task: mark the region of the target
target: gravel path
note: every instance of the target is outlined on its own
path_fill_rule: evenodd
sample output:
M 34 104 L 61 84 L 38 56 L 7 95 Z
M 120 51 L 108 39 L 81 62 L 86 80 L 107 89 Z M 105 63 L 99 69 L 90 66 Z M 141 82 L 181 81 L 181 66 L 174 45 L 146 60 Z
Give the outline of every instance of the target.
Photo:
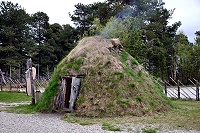
M 72 124 L 61 120 L 62 115 L 58 114 L 18 114 L 12 113 L 0 112 L 0 133 L 118 133 L 120 132 L 109 131 L 103 130 L 101 125 L 82 126 L 77 124 Z M 127 127 L 126 126 L 126 131 L 121 131 L 120 133 L 125 133 L 129 132 L 136 133 L 142 133 L 141 129 L 147 127 L 143 125 L 137 125 L 131 124 L 131 126 Z M 165 129 L 161 131 L 156 131 L 159 133 L 200 133 L 199 131 L 189 130 L 191 131 L 181 130 L 172 130 L 170 131 L 166 129 Z M 121 128 L 119 129 L 125 129 L 123 128 L 119 127 Z
M 106 133 L 110 131 L 108 131 L 102 130 L 100 125 L 84 126 L 80 126 L 82 125 L 68 123 L 64 121 L 60 120 L 61 116 L 57 114 L 16 114 L 12 113 L 0 112 L 0 133 Z

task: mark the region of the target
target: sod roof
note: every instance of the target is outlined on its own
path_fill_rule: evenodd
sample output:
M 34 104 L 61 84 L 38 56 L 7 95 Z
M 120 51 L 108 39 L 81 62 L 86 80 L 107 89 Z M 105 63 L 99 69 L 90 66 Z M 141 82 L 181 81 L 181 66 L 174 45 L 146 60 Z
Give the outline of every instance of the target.
M 135 115 L 137 116 L 150 115 L 155 112 L 162 112 L 168 110 L 170 106 L 168 98 L 164 94 L 162 89 L 157 83 L 132 56 L 124 50 L 119 41 L 120 40 L 112 40 L 97 36 L 85 38 L 79 41 L 78 45 L 61 61 L 57 67 L 50 81 L 46 90 L 42 96 L 40 103 L 36 106 L 39 111 L 45 111 L 54 110 L 53 105 L 54 96 L 59 92 L 60 81 L 60 77 L 68 74 L 68 75 L 72 74 L 73 75 L 84 74 L 85 76 L 82 80 L 82 84 L 75 108 L 75 114 L 81 116 L 98 117 L 126 115 Z

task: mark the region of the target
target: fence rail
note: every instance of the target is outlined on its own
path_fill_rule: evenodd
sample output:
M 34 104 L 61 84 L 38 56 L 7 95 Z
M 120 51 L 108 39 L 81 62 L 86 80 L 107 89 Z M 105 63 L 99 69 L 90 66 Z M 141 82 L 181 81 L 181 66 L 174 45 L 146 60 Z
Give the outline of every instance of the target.
M 190 80 L 191 86 L 188 87 L 184 85 L 180 80 L 176 81 L 170 77 L 171 81 L 164 81 L 156 79 L 161 85 L 164 89 L 164 93 L 169 97 L 171 98 L 182 99 L 194 99 L 198 101 L 200 100 L 199 93 L 199 84 L 198 80 L 194 79 L 188 79 L 189 82 Z M 0 91 L 13 91 L 22 92 L 26 92 L 26 81 L 25 77 L 15 78 L 12 79 L 8 76 L 4 76 L 0 70 Z M 43 77 L 39 77 L 35 76 L 38 78 L 34 79 L 34 85 L 37 91 L 38 90 L 44 91 L 49 81 L 50 77 L 50 76 Z M 175 86 L 170 84 L 170 82 L 175 84 Z
M 7 76 L 4 76 L 3 79 L 1 75 L 0 78 L 0 91 L 9 91 L 22 92 L 26 92 L 26 79 L 24 77 L 16 78 L 11 78 Z M 35 78 L 37 79 L 34 79 L 34 85 L 36 89 L 37 90 L 42 89 L 43 91 L 46 87 L 49 81 L 49 78 L 45 77 L 39 77 L 39 79 Z
M 163 84 L 164 88 L 164 92 L 167 96 L 171 98 L 184 99 L 194 99 L 198 101 L 199 101 L 200 97 L 199 99 L 199 82 L 195 79 L 193 79 L 193 82 L 191 79 L 187 79 L 191 82 L 191 86 L 188 87 L 184 85 L 181 81 L 175 81 L 174 79 L 170 78 L 171 80 L 175 85 L 176 86 L 171 85 L 169 82 L 165 81 L 164 82 L 160 80 L 158 81 L 161 82 Z

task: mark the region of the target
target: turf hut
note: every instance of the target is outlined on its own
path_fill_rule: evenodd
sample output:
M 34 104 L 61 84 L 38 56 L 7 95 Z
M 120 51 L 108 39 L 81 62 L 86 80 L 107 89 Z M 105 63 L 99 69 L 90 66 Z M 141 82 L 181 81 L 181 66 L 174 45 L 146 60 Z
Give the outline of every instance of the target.
M 166 111 L 169 107 L 168 100 L 160 87 L 134 58 L 127 53 L 123 48 L 118 39 L 104 39 L 106 38 L 95 36 L 97 37 L 90 37 L 80 40 L 77 46 L 60 62 L 55 71 L 47 88 L 42 97 L 40 102 L 37 107 L 40 111 L 63 109 L 62 108 L 74 109 L 75 114 L 82 116 L 89 116 L 96 117 L 126 115 L 134 115 L 139 116 L 151 114 L 154 112 Z M 75 85 L 80 88 L 76 90 L 73 98 L 69 97 L 72 92 L 71 88 L 73 79 L 78 78 L 80 82 Z M 60 99 L 65 102 L 57 102 Z M 74 101 L 72 105 L 70 98 Z M 65 91 L 62 91 L 64 87 Z

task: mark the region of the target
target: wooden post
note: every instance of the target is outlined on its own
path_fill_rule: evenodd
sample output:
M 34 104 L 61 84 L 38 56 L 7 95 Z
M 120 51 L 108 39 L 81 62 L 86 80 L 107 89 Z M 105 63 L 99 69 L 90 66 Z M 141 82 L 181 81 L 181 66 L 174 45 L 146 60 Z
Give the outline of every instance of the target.
M 0 70 L 0 74 L 1 78 L 0 79 L 0 83 L 1 91 L 3 91 L 3 78 L 1 68 Z
M 33 105 L 34 103 L 35 105 L 35 99 L 34 86 L 33 80 L 32 67 L 32 62 L 31 57 L 27 62 L 27 68 L 29 69 L 30 73 L 31 86 L 31 90 L 32 100 L 31 99 Z
M 38 83 L 40 81 L 40 77 L 39 70 L 39 62 L 38 64 Z
M 197 80 L 196 81 L 196 100 L 199 101 L 199 84 Z
M 178 99 L 180 99 L 180 83 L 178 79 Z
M 3 84 L 2 77 L 0 79 L 0 83 L 1 91 L 3 91 L 3 86 L 2 88 Z
M 10 80 L 9 79 L 10 83 L 9 82 L 10 86 L 10 92 L 12 89 L 12 85 L 11 81 L 12 77 L 12 68 L 10 64 L 10 78 L 9 76 Z
M 36 90 L 36 103 L 39 103 L 40 99 L 40 94 L 41 94 L 40 90 Z
M 167 96 L 167 84 L 165 80 L 164 82 L 164 88 L 166 96 Z
M 9 79 L 10 91 L 12 90 L 12 86 L 11 79 L 10 77 Z

